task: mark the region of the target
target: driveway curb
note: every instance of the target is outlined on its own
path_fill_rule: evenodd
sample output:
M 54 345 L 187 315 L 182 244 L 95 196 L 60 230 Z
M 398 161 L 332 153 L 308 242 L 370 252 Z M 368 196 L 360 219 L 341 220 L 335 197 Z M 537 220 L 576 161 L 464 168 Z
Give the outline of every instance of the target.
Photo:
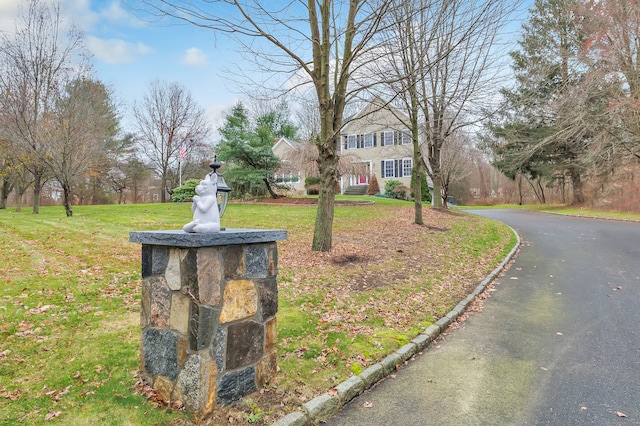
M 472 293 L 460 302 L 446 315 L 431 325 L 409 343 L 403 346 L 379 362 L 370 366 L 358 375 L 351 377 L 328 392 L 314 398 L 305 404 L 298 410 L 283 417 L 271 426 L 312 426 L 327 420 L 339 412 L 348 402 L 391 374 L 399 368 L 408 360 L 417 354 L 425 350 L 450 324 L 454 322 L 502 271 L 515 255 L 521 244 L 521 240 L 518 234 L 513 228 L 509 227 L 515 236 L 517 241 L 514 247 L 494 270 L 480 283 Z

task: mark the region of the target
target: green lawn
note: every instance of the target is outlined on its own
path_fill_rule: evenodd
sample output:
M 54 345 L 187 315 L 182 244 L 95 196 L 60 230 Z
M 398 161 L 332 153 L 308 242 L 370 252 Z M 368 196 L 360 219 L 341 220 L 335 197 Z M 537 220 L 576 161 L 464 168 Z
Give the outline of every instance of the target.
M 224 227 L 287 229 L 290 238 L 280 243 L 279 308 L 278 314 L 280 371 L 277 381 L 261 393 L 226 411 L 242 424 L 273 421 L 401 346 L 463 299 L 512 247 L 516 239 L 504 225 L 469 215 L 439 213 L 425 207 L 425 223 L 432 228 L 412 225 L 413 211 L 410 203 L 375 198 L 376 205 L 336 207 L 334 227 L 334 250 L 330 253 L 314 253 L 309 250 L 316 207 L 245 204 L 231 204 L 222 220 Z M 177 229 L 191 219 L 190 204 L 155 204 L 143 205 L 75 206 L 73 218 L 65 217 L 62 207 L 43 207 L 37 216 L 25 207 L 22 212 L 0 209 L 0 424 L 145 425 L 179 424 L 189 415 L 154 406 L 136 390 L 139 348 L 140 246 L 127 242 L 130 230 Z M 355 256 L 356 262 L 343 262 Z
M 526 209 L 558 214 L 581 216 L 608 219 L 616 219 L 640 221 L 640 214 L 636 213 L 627 212 L 605 211 L 592 209 L 581 207 L 574 207 L 561 205 L 543 204 L 526 205 L 506 204 L 505 205 L 485 206 L 455 206 L 461 210 L 478 209 Z

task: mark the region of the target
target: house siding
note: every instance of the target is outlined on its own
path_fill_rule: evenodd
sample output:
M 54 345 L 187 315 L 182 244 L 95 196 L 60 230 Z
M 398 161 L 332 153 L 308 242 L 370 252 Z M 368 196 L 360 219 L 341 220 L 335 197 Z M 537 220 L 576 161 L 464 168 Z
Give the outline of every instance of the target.
M 286 167 L 286 163 L 285 166 L 275 172 L 276 176 L 283 177 L 287 186 L 290 187 L 292 192 L 296 194 L 304 194 L 305 192 L 304 184 L 305 178 L 304 173 Z M 275 144 L 272 149 L 275 155 L 282 159 L 285 154 L 294 147 L 298 143 L 285 139 L 287 138 L 280 138 Z M 296 176 L 299 178 L 297 182 L 295 180 Z M 292 180 L 293 179 L 292 183 L 286 180 Z
M 343 128 L 340 147 L 342 153 L 352 154 L 358 162 L 369 162 L 371 174 L 376 176 L 382 193 L 384 193 L 384 187 L 387 181 L 396 180 L 409 187 L 412 173 L 408 173 L 409 163 L 413 166 L 413 147 L 409 131 L 397 117 L 391 109 L 380 109 L 380 102 L 372 102 Z M 342 177 L 341 192 L 344 192 L 353 180 L 348 177 Z M 368 146 L 372 142 L 365 143 L 372 138 L 374 146 Z M 391 173 L 391 162 L 393 160 L 393 172 Z M 388 168 L 385 174 L 385 164 Z M 400 114 L 396 110 L 395 114 Z

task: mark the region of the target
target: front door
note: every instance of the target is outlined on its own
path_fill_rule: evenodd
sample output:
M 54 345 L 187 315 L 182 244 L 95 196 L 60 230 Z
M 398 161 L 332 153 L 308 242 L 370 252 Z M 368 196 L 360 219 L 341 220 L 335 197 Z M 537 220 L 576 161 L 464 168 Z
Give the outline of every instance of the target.
M 356 184 L 359 185 L 365 185 L 369 183 L 370 168 L 370 164 L 368 161 L 366 164 L 366 173 L 363 175 L 358 176 L 356 179 Z

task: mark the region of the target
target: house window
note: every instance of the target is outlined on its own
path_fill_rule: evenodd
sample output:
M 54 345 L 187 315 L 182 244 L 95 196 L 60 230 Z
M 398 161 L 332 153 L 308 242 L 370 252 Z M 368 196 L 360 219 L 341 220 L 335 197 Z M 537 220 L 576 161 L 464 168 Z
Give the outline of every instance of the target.
M 394 132 L 392 131 L 383 131 L 382 134 L 382 141 L 381 145 L 384 146 L 390 146 L 394 145 Z
M 347 149 L 356 149 L 357 147 L 357 136 L 355 135 L 348 135 L 347 140 Z
M 405 131 L 401 132 L 401 144 L 403 145 L 412 144 L 412 136 L 409 132 Z
M 364 146 L 365 148 L 374 147 L 375 145 L 375 135 L 374 133 L 364 134 Z
M 411 158 L 405 158 L 403 159 L 402 160 L 402 176 L 406 177 L 410 177 L 412 173 L 412 164 L 413 162 Z
M 383 177 L 386 178 L 391 178 L 396 177 L 395 160 L 382 160 L 382 166 Z
M 300 172 L 291 172 L 287 173 L 275 174 L 275 182 L 278 184 L 290 184 L 299 183 L 300 181 Z

